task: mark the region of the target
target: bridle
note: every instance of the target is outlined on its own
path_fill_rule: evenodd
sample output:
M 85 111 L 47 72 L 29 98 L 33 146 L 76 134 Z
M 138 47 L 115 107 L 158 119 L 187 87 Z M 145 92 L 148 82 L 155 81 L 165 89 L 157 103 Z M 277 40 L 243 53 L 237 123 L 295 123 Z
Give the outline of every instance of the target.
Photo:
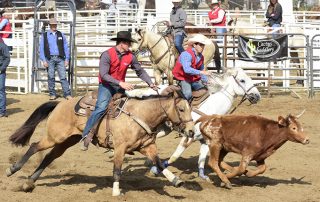
M 163 106 L 161 102 L 160 95 L 157 89 L 156 91 L 159 96 L 159 99 L 160 105 L 165 115 L 167 120 L 172 122 L 173 124 L 173 126 L 177 126 L 179 130 L 178 132 L 181 132 L 185 127 L 187 123 L 192 122 L 193 122 L 192 118 L 188 120 L 183 120 L 181 116 L 181 114 L 178 109 L 177 106 L 177 105 L 179 102 L 184 100 L 184 99 L 179 97 L 175 98 L 174 99 L 174 108 L 178 118 L 179 118 L 179 121 L 177 122 L 173 122 L 175 121 L 170 120 L 169 116 L 167 112 Z
M 247 100 L 252 104 L 254 104 L 258 102 L 258 100 L 250 93 L 249 93 L 251 89 L 257 86 L 257 84 L 252 85 L 251 87 L 246 90 L 242 84 L 241 84 L 237 78 L 238 74 L 238 72 L 237 71 L 236 75 L 232 75 L 233 78 L 237 84 L 244 92 L 244 94 L 242 98 L 238 104 L 228 113 L 231 114 L 239 107 L 245 100 Z M 212 74 L 208 75 L 218 83 L 218 85 L 222 86 L 222 84 L 221 84 L 215 80 L 215 78 Z M 231 94 L 228 92 L 227 92 L 227 93 Z
M 170 52 L 170 46 L 165 38 L 161 35 L 161 36 L 157 42 L 151 47 L 147 47 L 147 50 L 148 48 L 151 53 L 152 51 L 161 41 L 161 40 L 165 40 L 166 43 L 168 48 L 167 49 L 159 58 L 155 59 L 154 60 L 151 56 L 150 59 L 153 63 L 153 64 L 157 64 L 163 59 L 166 54 Z M 137 55 L 140 51 L 141 47 L 144 42 L 144 37 L 145 39 L 144 35 L 141 34 L 140 31 L 136 32 L 140 35 L 141 39 L 141 41 L 137 51 L 136 50 L 135 55 Z M 170 67 L 170 64 L 169 65 Z

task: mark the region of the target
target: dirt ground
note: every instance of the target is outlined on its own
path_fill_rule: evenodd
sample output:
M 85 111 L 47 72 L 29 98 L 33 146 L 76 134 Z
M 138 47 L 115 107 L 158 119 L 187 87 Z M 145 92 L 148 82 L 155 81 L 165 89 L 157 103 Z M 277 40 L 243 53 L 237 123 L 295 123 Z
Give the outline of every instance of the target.
M 229 190 L 220 187 L 218 178 L 207 165 L 206 171 L 214 183 L 208 183 L 197 178 L 197 156 L 199 148 L 199 143 L 195 143 L 184 153 L 182 158 L 169 168 L 185 182 L 184 187 L 175 188 L 163 177 L 153 177 L 148 174 L 148 170 L 144 165 L 145 158 L 137 153 L 133 156 L 126 156 L 120 187 L 123 189 L 124 195 L 116 198 L 111 196 L 113 179 L 112 174 L 113 163 L 104 149 L 91 146 L 87 152 L 81 152 L 78 144 L 70 149 L 60 158 L 44 171 L 32 193 L 26 193 L 19 191 L 19 187 L 34 170 L 45 153 L 34 155 L 21 170 L 9 178 L 5 174 L 5 170 L 20 156 L 25 152 L 27 148 L 13 147 L 8 141 L 8 136 L 23 123 L 36 107 L 48 100 L 48 96 L 35 94 L 23 95 L 14 95 L 8 94 L 8 110 L 9 118 L 0 118 L 0 142 L 1 146 L 0 165 L 0 201 L 78 201 L 204 201 L 282 201 L 298 202 L 307 201 L 320 201 L 320 137 L 319 133 L 320 129 L 319 115 L 320 109 L 320 94 L 314 99 L 307 99 L 307 95 L 301 95 L 302 99 L 295 98 L 291 95 L 276 95 L 271 98 L 264 97 L 256 106 L 241 105 L 235 113 L 240 114 L 252 114 L 264 116 L 273 119 L 277 119 L 278 115 L 298 114 L 306 107 L 306 112 L 300 119 L 303 126 L 311 141 L 310 145 L 304 145 L 288 142 L 270 157 L 266 161 L 268 167 L 265 173 L 257 177 L 249 178 L 243 176 L 232 179 L 233 189 Z M 175 149 L 179 141 L 174 135 L 157 140 L 161 158 L 168 158 Z M 38 141 L 43 133 L 45 126 L 45 121 L 38 126 L 30 142 Z M 227 156 L 226 160 L 234 165 L 239 162 L 239 156 L 232 154 Z

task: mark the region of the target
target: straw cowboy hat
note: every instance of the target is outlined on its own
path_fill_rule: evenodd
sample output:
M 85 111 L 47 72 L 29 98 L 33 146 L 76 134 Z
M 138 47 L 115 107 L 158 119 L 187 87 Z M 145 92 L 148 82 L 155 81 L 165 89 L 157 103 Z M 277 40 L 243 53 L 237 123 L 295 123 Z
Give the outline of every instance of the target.
M 211 3 L 212 4 L 219 4 L 219 1 L 217 0 L 212 0 Z
M 206 45 L 208 45 L 212 43 L 210 39 L 209 39 L 205 36 L 201 34 L 195 34 L 193 37 L 188 40 L 188 42 L 195 43 L 200 43 Z
M 120 31 L 117 33 L 117 37 L 116 38 L 112 38 L 109 40 L 118 41 L 127 41 L 137 43 L 137 41 L 131 37 L 131 32 L 127 31 Z
M 182 2 L 182 0 L 172 0 L 172 3 L 178 3 Z
M 50 18 L 49 23 L 51 25 L 57 25 L 58 23 L 56 19 L 57 18 Z

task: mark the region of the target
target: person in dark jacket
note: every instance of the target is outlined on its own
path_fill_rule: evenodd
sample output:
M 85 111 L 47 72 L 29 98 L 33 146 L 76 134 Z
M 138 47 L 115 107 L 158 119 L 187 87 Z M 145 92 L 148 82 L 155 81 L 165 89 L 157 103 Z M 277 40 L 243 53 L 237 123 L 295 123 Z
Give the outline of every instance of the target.
M 84 151 L 88 149 L 89 144 L 93 137 L 87 134 L 92 133 L 92 134 L 96 133 L 92 130 L 96 122 L 98 122 L 102 117 L 113 95 L 117 93 L 124 93 L 125 90 L 134 90 L 134 85 L 125 81 L 126 73 L 129 67 L 134 70 L 139 78 L 147 83 L 152 89 L 157 90 L 157 86 L 153 84 L 152 80 L 147 73 L 141 66 L 134 54 L 133 55 L 129 48 L 133 42 L 136 43 L 136 40 L 132 39 L 130 32 L 126 31 L 121 31 L 117 33 L 117 37 L 110 40 L 116 41 L 116 46 L 112 47 L 108 50 L 104 51 L 100 57 L 99 70 L 99 76 L 98 74 L 99 83 L 97 101 L 94 110 L 88 119 L 85 127 L 83 131 L 82 136 L 83 143 L 80 148 Z
M 282 7 L 278 2 L 278 0 L 270 0 L 270 3 L 267 10 L 266 15 L 267 21 L 269 26 L 273 28 L 274 29 L 279 29 L 277 28 L 281 27 L 282 17 Z M 277 33 L 279 33 L 279 31 L 273 32 L 273 38 L 275 38 L 277 37 Z
M 167 23 L 168 28 L 172 29 L 171 32 L 172 30 L 171 34 L 173 34 L 175 46 L 179 53 L 180 54 L 184 51 L 183 44 L 184 39 L 186 35 L 185 28 L 186 23 L 187 21 L 187 17 L 186 13 L 182 8 L 181 6 L 182 0 L 172 0 L 172 2 L 174 6 L 170 14 L 170 21 L 165 22 Z
M 10 55 L 8 46 L 5 44 L 1 37 L 0 38 L 0 119 L 1 117 L 5 117 L 7 116 L 6 111 L 6 99 L 5 86 L 6 74 L 6 70 L 10 62 Z
M 70 56 L 69 52 L 68 43 L 64 34 L 57 30 L 57 21 L 54 17 L 49 20 L 50 30 L 44 33 L 41 38 L 40 43 L 40 58 L 43 64 L 43 66 L 47 68 L 48 76 L 48 84 L 50 100 L 55 100 L 57 97 L 55 89 L 55 70 L 57 70 L 60 80 L 63 91 L 63 96 L 67 99 L 71 99 L 71 91 L 67 80 L 66 73 L 66 68 L 69 64 Z

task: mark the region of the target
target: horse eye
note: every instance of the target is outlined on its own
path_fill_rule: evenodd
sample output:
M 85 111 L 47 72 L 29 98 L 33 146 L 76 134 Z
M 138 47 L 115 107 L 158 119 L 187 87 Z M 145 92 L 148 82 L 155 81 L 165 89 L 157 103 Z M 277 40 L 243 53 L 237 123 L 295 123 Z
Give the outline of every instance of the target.
M 141 38 L 137 40 L 139 41 L 143 40 L 141 39 Z
M 177 109 L 181 112 L 184 112 L 186 110 L 182 107 L 180 107 Z
M 296 127 L 291 128 L 294 130 L 296 130 Z
M 243 79 L 240 80 L 241 83 L 245 83 L 245 80 Z

